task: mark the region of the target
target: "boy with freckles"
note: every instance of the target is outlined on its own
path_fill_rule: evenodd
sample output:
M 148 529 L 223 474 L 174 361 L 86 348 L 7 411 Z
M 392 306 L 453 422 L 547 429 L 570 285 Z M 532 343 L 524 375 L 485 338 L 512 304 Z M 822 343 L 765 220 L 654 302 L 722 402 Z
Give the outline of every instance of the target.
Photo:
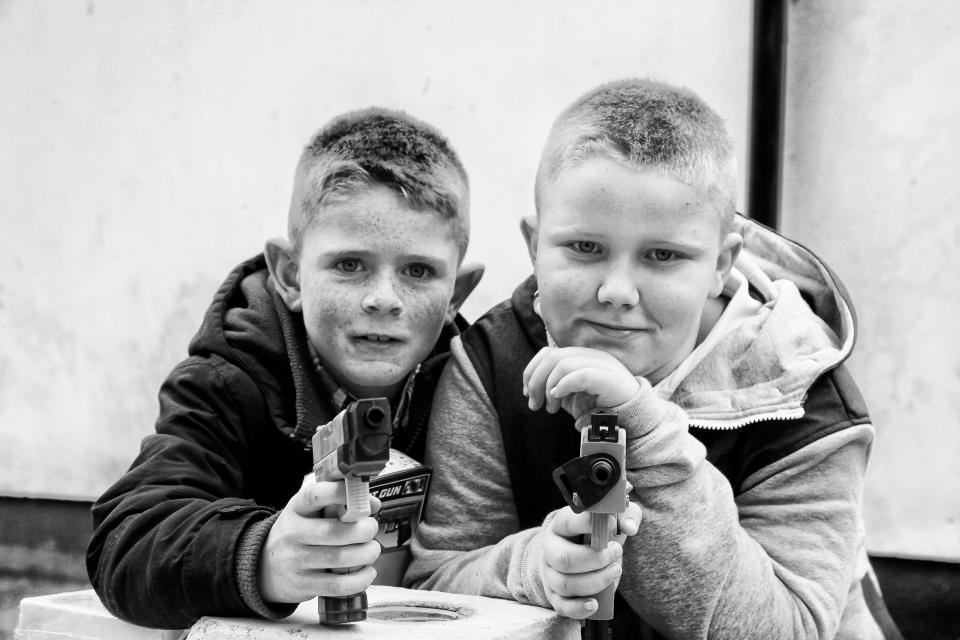
M 536 180 L 536 215 L 521 222 L 535 273 L 454 342 L 431 418 L 426 459 L 435 473 L 424 521 L 415 536 L 407 581 L 419 587 L 502 597 L 551 608 L 571 618 L 587 618 L 598 606 L 593 594 L 617 582 L 614 638 L 881 638 L 881 631 L 866 603 L 864 588 L 875 595 L 864 548 L 860 508 L 863 479 L 874 431 L 861 396 L 843 364 L 854 344 L 854 312 L 840 282 L 814 254 L 735 213 L 735 164 L 731 141 L 720 118 L 692 92 L 651 81 L 627 80 L 606 84 L 582 96 L 559 116 L 547 139 Z M 574 514 L 552 483 L 551 470 L 578 455 L 579 433 L 595 409 L 615 412 L 627 435 L 626 468 L 630 505 L 618 520 L 624 535 L 601 551 L 577 542 L 589 530 L 588 514 Z
M 449 340 L 466 326 L 456 310 L 480 279 L 482 267 L 461 265 L 469 235 L 467 175 L 452 147 L 434 128 L 400 112 L 369 108 L 335 118 L 315 135 L 300 157 L 295 176 L 286 237 L 268 241 L 264 252 L 235 268 L 221 287 L 189 347 L 189 356 L 171 372 L 161 389 L 156 434 L 146 437 L 132 467 L 93 507 L 95 530 L 87 552 L 88 576 L 106 607 L 118 617 L 146 627 L 185 628 L 204 615 L 286 617 L 302 602 L 318 595 L 343 596 L 365 591 L 377 574 L 370 565 L 380 554 L 374 517 L 350 523 L 322 515 L 325 508 L 345 504 L 344 483 L 302 483 L 312 468 L 311 436 L 356 398 L 387 397 L 393 418 L 393 447 L 419 459 L 436 382 L 448 354 Z M 330 573 L 328 569 L 360 567 L 356 573 Z M 371 512 L 379 510 L 377 498 L 371 498 Z

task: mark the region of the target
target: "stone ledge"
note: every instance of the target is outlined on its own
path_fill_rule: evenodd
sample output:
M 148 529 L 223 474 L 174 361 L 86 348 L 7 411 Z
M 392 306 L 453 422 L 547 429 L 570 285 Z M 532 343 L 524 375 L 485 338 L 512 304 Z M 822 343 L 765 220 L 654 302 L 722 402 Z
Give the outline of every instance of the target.
M 92 589 L 22 599 L 20 606 L 19 624 L 14 634 L 14 640 L 200 640 L 231 640 L 242 637 L 246 640 L 306 640 L 339 637 L 353 637 L 377 640 L 449 638 L 453 640 L 580 640 L 580 627 L 578 622 L 562 617 L 550 610 L 500 599 L 374 585 L 367 590 L 371 618 L 364 622 L 336 627 L 318 625 L 317 603 L 315 599 L 301 604 L 292 616 L 280 621 L 246 618 L 204 617 L 187 631 L 167 631 L 135 626 L 117 619 L 105 610 Z
M 317 602 L 313 600 L 301 604 L 293 615 L 281 621 L 271 621 L 258 619 L 204 618 L 197 622 L 189 632 L 186 640 L 232 640 L 239 637 L 249 640 L 289 640 L 293 638 L 305 640 L 339 637 L 354 637 L 372 640 L 423 640 L 439 638 L 466 640 L 506 639 L 513 640 L 580 640 L 580 626 L 578 622 L 560 616 L 551 610 L 517 603 L 507 600 L 430 591 L 421 591 L 375 585 L 367 590 L 370 618 L 362 623 L 327 628 L 317 624 Z M 433 617 L 430 621 L 405 621 L 414 618 Z M 422 612 L 418 617 L 415 610 Z

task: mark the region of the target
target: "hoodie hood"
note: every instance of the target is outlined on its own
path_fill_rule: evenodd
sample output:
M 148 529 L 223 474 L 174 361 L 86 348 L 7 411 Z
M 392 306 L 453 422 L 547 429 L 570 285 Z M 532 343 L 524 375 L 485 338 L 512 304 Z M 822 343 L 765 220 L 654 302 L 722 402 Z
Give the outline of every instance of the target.
M 189 346 L 190 355 L 207 357 L 215 355 L 245 371 L 258 383 L 271 416 L 276 427 L 290 437 L 307 442 L 318 424 L 327 423 L 336 413 L 320 391 L 320 383 L 313 371 L 302 316 L 290 312 L 269 282 L 269 274 L 262 254 L 247 260 L 231 271 L 215 295 L 202 324 Z
M 734 428 L 762 420 L 797 418 L 803 415 L 803 402 L 810 386 L 825 372 L 840 365 L 852 352 L 856 334 L 855 314 L 844 286 L 832 271 L 808 249 L 747 218 L 738 215 L 735 230 L 744 238 L 744 246 L 735 265 L 736 271 L 746 279 L 751 296 L 762 304 L 754 315 L 744 320 L 732 331 L 723 337 L 677 386 L 670 399 L 686 410 L 693 426 L 708 428 Z

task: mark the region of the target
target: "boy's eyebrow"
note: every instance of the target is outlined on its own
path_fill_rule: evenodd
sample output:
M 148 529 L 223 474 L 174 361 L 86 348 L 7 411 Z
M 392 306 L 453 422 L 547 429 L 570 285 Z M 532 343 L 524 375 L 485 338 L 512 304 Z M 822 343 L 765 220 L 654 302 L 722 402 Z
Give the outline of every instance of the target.
M 675 232 L 652 236 L 645 239 L 644 244 L 665 248 L 682 249 L 688 251 L 701 251 L 709 247 L 712 240 L 707 238 L 700 240 L 678 230 Z M 599 233 L 590 228 L 577 225 L 571 225 L 564 227 L 552 227 L 544 232 L 546 236 L 558 240 L 582 239 L 587 240 L 604 240 L 607 234 Z
M 345 249 L 342 248 L 333 250 L 321 252 L 317 256 L 323 259 L 349 258 L 367 258 L 379 256 L 380 252 L 363 249 Z M 434 265 L 441 265 L 445 262 L 443 258 L 436 256 L 427 255 L 418 253 L 408 253 L 401 256 L 404 261 L 413 262 L 422 262 Z

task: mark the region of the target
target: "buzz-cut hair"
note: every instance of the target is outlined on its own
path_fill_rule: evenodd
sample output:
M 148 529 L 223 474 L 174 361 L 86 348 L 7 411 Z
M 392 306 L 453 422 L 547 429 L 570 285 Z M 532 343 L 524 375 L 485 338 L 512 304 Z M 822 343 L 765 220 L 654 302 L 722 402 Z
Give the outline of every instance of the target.
M 726 227 L 732 222 L 736 204 L 736 162 L 732 140 L 721 118 L 692 91 L 647 79 L 624 79 L 604 84 L 582 95 L 559 115 L 548 136 L 537 173 L 535 195 L 538 211 L 542 205 L 544 190 L 561 172 L 595 156 L 602 155 L 635 170 L 656 170 L 697 189 L 717 211 Z
M 469 240 L 469 184 L 467 174 L 457 154 L 444 136 L 435 128 L 401 111 L 373 107 L 346 113 L 331 120 L 315 134 L 300 156 L 296 171 L 288 221 L 288 235 L 296 254 L 301 250 L 303 232 L 323 206 L 344 200 L 364 189 L 380 184 L 392 190 L 413 209 L 435 211 L 452 224 L 462 260 Z

